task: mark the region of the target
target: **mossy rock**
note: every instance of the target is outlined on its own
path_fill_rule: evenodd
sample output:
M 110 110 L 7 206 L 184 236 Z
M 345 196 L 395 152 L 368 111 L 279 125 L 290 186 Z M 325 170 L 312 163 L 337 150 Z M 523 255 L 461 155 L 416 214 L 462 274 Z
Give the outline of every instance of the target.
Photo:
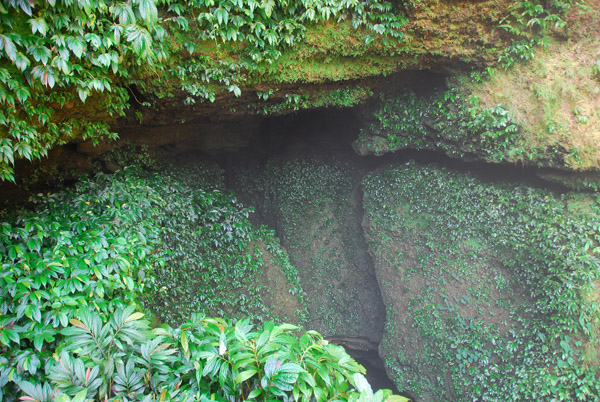
M 387 310 L 386 327 L 380 348 L 388 373 L 400 389 L 409 392 L 421 401 L 524 400 L 545 400 L 559 395 L 566 400 L 591 401 L 600 397 L 598 361 L 594 359 L 599 341 L 600 309 L 595 284 L 600 276 L 598 238 L 600 204 L 595 196 L 571 194 L 560 196 L 544 191 L 507 184 L 485 184 L 467 175 L 410 164 L 391 168 L 367 176 L 363 181 L 365 193 L 365 232 Z
M 215 164 L 195 163 L 183 168 L 172 168 L 170 174 L 179 179 L 174 183 L 169 194 L 165 194 L 166 206 L 161 218 L 164 249 L 159 251 L 166 262 L 164 266 L 156 267 L 154 290 L 148 301 L 159 321 L 177 324 L 188 318 L 192 312 L 202 312 L 208 315 L 237 319 L 245 317 L 260 321 L 275 320 L 298 323 L 305 314 L 302 305 L 303 292 L 298 280 L 298 273 L 290 262 L 287 254 L 272 231 L 255 225 L 250 222 L 251 211 L 239 205 L 234 195 L 224 189 L 223 170 Z
M 349 344 L 358 349 L 371 349 L 379 342 L 383 324 L 384 312 L 378 287 L 366 249 L 360 225 L 360 204 L 355 190 L 359 180 L 352 168 L 339 162 L 324 162 L 316 158 L 283 161 L 271 161 L 266 167 L 240 171 L 236 175 L 234 187 L 245 202 L 256 206 L 264 221 L 276 228 L 289 255 L 291 263 L 298 269 L 301 286 L 307 294 L 304 299 L 308 312 L 308 325 L 323 333 L 330 339 Z

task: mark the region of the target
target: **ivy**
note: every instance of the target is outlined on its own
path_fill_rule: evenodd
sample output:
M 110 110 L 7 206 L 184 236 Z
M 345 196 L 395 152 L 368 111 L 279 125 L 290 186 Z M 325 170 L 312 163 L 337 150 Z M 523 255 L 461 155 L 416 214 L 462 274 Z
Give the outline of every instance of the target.
M 382 97 L 380 106 L 373 114 L 373 120 L 368 129 L 363 130 L 354 145 L 360 152 L 380 154 L 407 148 L 441 150 L 451 156 L 460 157 L 471 154 L 477 154 L 487 161 L 496 162 L 509 161 L 519 153 L 519 128 L 508 112 L 501 104 L 490 107 L 481 106 L 477 97 L 465 95 L 456 88 L 452 88 L 446 91 L 437 93 L 429 97 L 419 97 L 409 92 L 392 96 Z
M 238 78 L 240 71 L 255 71 L 260 63 L 271 63 L 281 55 L 281 50 L 301 40 L 307 24 L 319 23 L 330 19 L 351 17 L 355 27 L 364 26 L 373 33 L 400 38 L 399 28 L 407 21 L 402 15 L 395 14 L 390 2 L 370 0 L 365 2 L 328 0 L 291 2 L 222 0 L 214 1 L 140 0 L 117 2 L 109 0 L 31 2 L 18 0 L 2 0 L 0 13 L 0 138 L 6 141 L 0 151 L 0 180 L 14 180 L 14 158 L 31 159 L 44 157 L 50 148 L 76 138 L 108 139 L 116 137 L 102 120 L 108 115 L 112 120 L 123 115 L 128 105 L 127 87 L 134 84 L 144 89 L 149 76 L 171 76 L 189 96 L 188 104 L 197 100 L 214 99 L 214 91 L 206 85 L 210 83 L 240 96 L 243 84 Z M 178 44 L 183 43 L 191 56 L 202 41 L 216 41 L 220 44 L 238 45 L 239 59 L 231 62 L 196 57 L 181 57 Z M 64 119 L 65 109 L 86 109 L 97 110 L 76 120 Z M 160 96 L 163 79 L 158 79 L 156 89 Z M 90 105 L 90 95 L 95 101 Z
M 400 389 L 435 400 L 547 400 L 594 401 L 600 396 L 597 359 L 600 306 L 595 294 L 600 276 L 598 232 L 600 205 L 597 197 L 572 194 L 559 195 L 522 186 L 484 183 L 469 175 L 411 163 L 369 175 L 363 180 L 368 240 L 371 253 L 382 275 L 395 274 L 382 286 L 389 316 L 380 350 Z M 394 313 L 406 315 L 403 321 L 393 322 Z

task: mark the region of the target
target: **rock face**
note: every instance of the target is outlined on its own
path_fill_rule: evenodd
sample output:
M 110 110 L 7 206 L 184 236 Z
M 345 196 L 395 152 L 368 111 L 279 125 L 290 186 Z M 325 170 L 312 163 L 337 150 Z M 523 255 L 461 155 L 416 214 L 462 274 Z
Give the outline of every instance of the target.
M 450 156 L 461 159 L 558 168 L 566 170 L 598 171 L 600 167 L 599 135 L 600 131 L 600 101 L 597 95 L 600 88 L 600 60 L 597 55 L 598 41 L 597 28 L 600 24 L 600 1 L 588 0 L 586 13 L 574 7 L 564 18 L 569 30 L 560 35 L 543 37 L 544 46 L 529 49 L 522 57 L 530 61 L 518 63 L 511 59 L 510 68 L 489 69 L 475 74 L 458 73 L 449 79 L 449 87 L 439 87 L 434 93 L 420 95 L 406 89 L 384 96 L 376 107 L 364 114 L 363 132 L 353 146 L 360 155 L 378 155 L 405 149 L 421 149 L 442 151 Z
M 275 114 L 326 106 L 352 106 L 366 99 L 370 93 L 388 92 L 396 87 L 386 77 L 393 75 L 410 78 L 416 71 L 435 71 L 447 74 L 464 67 L 483 67 L 496 63 L 497 55 L 511 42 L 512 36 L 497 28 L 510 13 L 511 0 L 494 0 L 464 1 L 451 3 L 441 0 L 429 0 L 416 2 L 396 2 L 392 13 L 404 16 L 405 23 L 398 29 L 400 36 L 395 38 L 377 35 L 365 28 L 354 28 L 350 16 L 320 24 L 308 24 L 302 37 L 297 38 L 293 46 L 281 46 L 281 56 L 270 63 L 260 63 L 256 66 L 239 57 L 244 50 L 245 42 L 198 42 L 193 56 L 185 55 L 185 50 L 178 53 L 180 65 L 196 67 L 200 65 L 208 71 L 222 72 L 221 81 L 215 80 L 205 84 L 199 77 L 195 85 L 215 93 L 214 99 L 210 102 L 199 96 L 192 96 L 181 89 L 183 83 L 168 71 L 157 77 L 154 73 L 139 78 L 145 81 L 144 94 L 133 93 L 139 100 L 132 99 L 132 109 L 127 118 L 118 123 L 117 127 L 136 122 L 141 115 L 143 123 L 148 125 L 171 124 L 200 119 L 228 119 L 260 113 Z M 230 83 L 241 87 L 241 97 L 227 89 Z M 197 100 L 193 105 L 184 101 L 190 96 Z M 176 42 L 173 48 L 182 48 Z M 145 101 L 151 106 L 141 106 Z
M 389 374 L 400 390 L 407 390 L 420 401 L 535 400 L 550 395 L 564 395 L 569 400 L 594 400 L 600 395 L 595 376 L 597 341 L 594 334 L 598 324 L 598 300 L 585 295 L 598 293 L 586 276 L 597 278 L 600 273 L 597 263 L 591 262 L 586 244 L 598 235 L 588 232 L 590 222 L 598 222 L 598 202 L 583 197 L 565 196 L 559 199 L 547 192 L 514 186 L 483 183 L 473 178 L 430 167 L 421 167 L 411 164 L 391 168 L 369 175 L 363 180 L 365 213 L 363 224 L 387 312 L 386 323 L 380 353 Z M 585 378 L 585 385 L 576 385 L 568 379 Z
M 298 269 L 301 286 L 306 293 L 305 300 L 308 312 L 307 325 L 323 333 L 330 339 L 355 349 L 369 350 L 376 349 L 383 331 L 384 311 L 380 294 L 363 238 L 360 223 L 360 206 L 356 190 L 359 180 L 352 168 L 341 163 L 331 161 L 325 162 L 315 158 L 282 161 L 271 160 L 265 167 L 238 172 L 234 180 L 236 191 L 252 205 L 256 206 L 259 214 L 276 229 L 290 257 L 290 262 Z
M 224 191 L 223 170 L 215 164 L 193 163 L 185 167 L 174 168 L 162 167 L 161 175 L 169 175 L 174 178 L 161 196 L 166 202 L 160 213 L 157 223 L 161 228 L 161 247 L 155 252 L 163 255 L 165 263 L 154 267 L 152 288 L 145 297 L 149 307 L 154 310 L 157 321 L 177 325 L 188 319 L 196 311 L 211 316 L 226 317 L 232 319 L 250 318 L 254 320 L 265 321 L 274 319 L 295 323 L 302 317 L 304 308 L 301 303 L 303 292 L 298 280 L 298 274 L 272 231 L 257 227 L 249 221 L 250 210 L 242 208 L 233 195 Z

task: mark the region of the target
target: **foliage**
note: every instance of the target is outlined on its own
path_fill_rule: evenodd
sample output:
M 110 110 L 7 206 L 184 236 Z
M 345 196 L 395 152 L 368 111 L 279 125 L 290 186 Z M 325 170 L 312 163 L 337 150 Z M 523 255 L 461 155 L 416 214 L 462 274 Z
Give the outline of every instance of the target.
M 245 317 L 263 320 L 276 314 L 272 306 L 266 306 L 265 295 L 275 289 L 267 289 L 268 284 L 263 272 L 264 262 L 267 257 L 276 261 L 286 278 L 285 291 L 291 299 L 297 298 L 302 302 L 303 292 L 299 283 L 297 270 L 291 265 L 273 233 L 265 227 L 256 227 L 248 220 L 252 209 L 244 208 L 231 193 L 223 191 L 222 171 L 215 166 L 201 165 L 174 173 L 180 178 L 161 192 L 165 205 L 160 216 L 156 216 L 156 225 L 163 228 L 161 235 L 163 242 L 159 255 L 165 264 L 155 270 L 155 291 L 151 303 L 159 319 L 173 325 L 189 317 L 192 312 L 201 311 L 211 315 L 233 318 Z M 287 320 L 295 320 L 296 316 L 287 316 Z
M 380 390 L 374 396 L 362 374 L 364 370 L 339 346 L 330 344 L 313 330 L 298 337 L 290 332 L 298 328 L 287 324 L 278 326 L 269 321 L 258 331 L 246 320 L 238 321 L 233 325 L 221 319 L 206 318 L 197 315 L 178 328 L 163 327 L 148 331 L 148 321 L 142 320 L 143 314 L 128 308 L 116 310 L 105 325 L 97 313 L 80 310 L 80 319 L 71 319 L 72 326 L 63 330 L 67 341 L 61 346 L 59 362 L 50 368 L 48 377 L 59 392 L 55 401 L 69 401 L 69 397 L 102 401 L 148 401 L 157 400 L 184 401 L 199 400 L 203 401 L 280 400 L 324 401 L 333 398 L 344 401 L 407 401 L 401 397 L 391 397 L 390 390 Z M 40 402 L 48 402 L 52 399 L 30 383 L 19 384 L 29 397 Z
M 362 337 L 378 343 L 384 313 L 379 294 L 376 289 L 376 280 L 370 267 L 361 230 L 358 213 L 353 204 L 353 191 L 358 182 L 356 171 L 346 164 L 328 157 L 327 161 L 313 157 L 286 161 L 270 160 L 264 168 L 236 172 L 235 187 L 242 198 L 258 206 L 257 214 L 272 227 L 276 227 L 293 265 L 298 268 L 298 274 L 306 295 L 304 299 L 307 308 L 310 325 L 327 336 L 340 335 Z
M 550 1 L 534 0 L 522 0 L 514 2 L 509 13 L 500 23 L 499 28 L 510 33 L 516 38 L 513 42 L 504 52 L 499 55 L 498 61 L 501 67 L 507 69 L 516 62 L 529 60 L 533 57 L 533 53 L 536 46 L 544 45 L 546 40 L 544 36 L 553 31 L 562 29 L 567 26 L 564 16 L 573 4 L 581 5 L 581 0 L 554 0 Z
M 283 102 L 276 104 L 249 104 L 247 108 L 251 108 L 257 109 L 257 114 L 270 115 L 306 109 L 329 107 L 351 107 L 361 103 L 374 94 L 368 89 L 357 87 L 349 87 L 347 88 L 326 91 L 325 93 L 313 95 L 303 94 L 285 94 Z M 257 93 L 258 98 L 266 101 L 273 92 L 268 93 Z
M 0 399 L 15 395 L 10 383 L 32 377 L 39 379 L 61 337 L 59 332 L 81 307 L 93 306 L 104 315 L 133 302 L 139 304 L 139 295 L 148 283 L 149 272 L 154 260 L 152 253 L 159 241 L 159 228 L 153 224 L 151 217 L 159 212 L 159 208 L 163 203 L 157 190 L 144 179 L 141 172 L 129 169 L 114 176 L 100 175 L 93 181 L 83 181 L 73 189 L 33 200 L 33 210 L 3 216 L 0 237 L 1 272 L 0 277 L 0 342 L 3 352 L 0 361 Z
M 239 96 L 241 83 L 236 80 L 240 70 L 256 70 L 258 63 L 269 63 L 279 57 L 281 48 L 292 45 L 301 39 L 307 24 L 351 16 L 354 27 L 365 26 L 373 33 L 400 37 L 399 29 L 405 22 L 404 16 L 393 13 L 391 2 L 367 1 L 309 1 L 293 2 L 220 0 L 216 1 L 138 0 L 123 3 L 106 0 L 90 0 L 83 4 L 67 1 L 32 2 L 21 0 L 4 0 L 0 4 L 0 123 L 2 130 L 0 137 L 0 180 L 14 180 L 13 164 L 16 158 L 30 159 L 43 157 L 52 146 L 77 138 L 97 140 L 116 136 L 100 118 L 107 115 L 115 117 L 122 115 L 126 109 L 131 85 L 144 89 L 147 75 L 171 74 L 190 95 L 189 102 L 193 102 L 196 97 L 214 99 L 212 90 L 198 83 L 214 82 Z M 241 57 L 238 61 L 215 61 L 204 55 L 197 57 L 181 57 L 182 46 L 191 56 L 200 42 L 209 40 L 231 44 L 240 43 Z M 91 95 L 91 108 L 101 108 L 101 113 L 88 113 L 75 119 L 65 117 L 73 107 L 82 108 Z
M 370 251 L 382 275 L 395 274 L 382 287 L 389 315 L 381 348 L 389 370 L 395 373 L 398 386 L 436 400 L 546 400 L 593 401 L 600 397 L 598 360 L 600 317 L 600 301 L 596 295 L 600 275 L 600 240 L 597 229 L 600 221 L 600 200 L 597 196 L 557 195 L 548 192 L 520 186 L 484 183 L 470 176 L 431 167 L 408 164 L 367 176 L 363 181 Z M 407 314 L 405 320 L 394 320 L 394 314 Z
M 143 319 L 142 304 L 148 302 L 148 291 L 162 283 L 160 277 L 167 269 L 190 270 L 186 263 L 206 257 L 206 250 L 193 250 L 185 239 L 199 240 L 213 258 L 204 263 L 219 261 L 216 254 L 222 253 L 219 269 L 225 271 L 228 286 L 238 275 L 257 280 L 245 270 L 246 259 L 234 260 L 246 254 L 249 238 L 264 238 L 273 259 L 285 261 L 285 254 L 265 230 L 257 231 L 247 220 L 248 211 L 236 206 L 235 199 L 214 190 L 222 178 L 209 167 L 200 166 L 184 171 L 162 170 L 161 175 L 148 173 L 136 168 L 127 168 L 114 175 L 99 175 L 94 179 L 83 180 L 76 188 L 33 200 L 33 210 L 3 215 L 0 249 L 2 259 L 0 337 L 0 396 L 9 402 L 19 397 L 17 386 L 27 395 L 20 399 L 41 401 L 132 400 L 270 400 L 295 396 L 304 400 L 323 400 L 335 395 L 342 400 L 367 400 L 382 401 L 389 396 L 388 390 L 373 394 L 362 376 L 363 369 L 338 346 L 330 345 L 316 332 L 310 331 L 299 338 L 290 334 L 295 326 L 269 323 L 255 332 L 247 319 L 232 325 L 222 319 L 209 319 L 199 315 L 175 329 L 165 325 L 150 331 L 148 322 Z M 195 306 L 199 309 L 211 311 L 216 300 L 225 303 L 230 294 L 213 294 Z M 215 280 L 196 289 L 200 293 L 213 285 L 217 290 L 228 288 L 219 284 L 219 272 L 212 270 Z M 249 254 L 252 270 L 259 267 L 260 256 Z M 182 260 L 187 253 L 205 253 L 194 260 Z M 286 274 L 293 278 L 295 271 L 288 262 Z M 240 303 L 243 290 L 233 302 Z M 176 235 L 178 229 L 184 230 L 179 239 Z M 240 313 L 249 312 L 240 304 Z M 363 393 L 350 391 L 351 385 Z M 185 281 L 183 272 L 176 280 Z M 61 391 L 56 396 L 53 387 Z
M 598 37 L 586 34 L 600 24 L 600 14 L 596 6 L 584 12 L 573 10 L 568 15 L 570 40 L 566 40 L 561 36 L 548 38 L 543 49 L 536 49 L 535 58 L 526 63 L 520 63 L 507 70 L 491 70 L 478 76 L 476 80 L 463 80 L 463 89 L 478 97 L 488 105 L 501 103 L 520 126 L 520 144 L 509 157 L 515 163 L 535 164 L 581 171 L 596 170 L 600 160 L 598 149 L 600 125 L 598 86 L 593 67 L 597 57 Z
M 495 162 L 561 163 L 560 159 L 569 159 L 571 155 L 564 155 L 556 144 L 540 144 L 528 143 L 514 117 L 516 111 L 500 103 L 489 106 L 483 105 L 478 97 L 470 94 L 468 89 L 459 90 L 456 82 L 448 89 L 427 97 L 419 97 L 409 92 L 383 97 L 380 106 L 373 114 L 373 122 L 368 129 L 362 131 L 354 146 L 361 153 L 380 154 L 407 148 L 439 150 L 456 157 L 475 156 L 486 161 Z M 545 2 L 541 1 L 520 1 L 514 3 L 509 14 L 500 24 L 500 28 L 510 33 L 515 40 L 501 55 L 498 62 L 505 70 L 517 60 L 532 59 L 535 46 L 548 42 L 547 36 L 553 31 L 567 26 L 563 16 L 570 8 L 572 1 Z M 497 74 L 495 69 L 489 67 L 480 72 L 475 72 L 459 86 L 475 89 Z
M 486 160 L 496 162 L 510 160 L 510 155 L 518 150 L 517 138 L 518 128 L 502 105 L 487 107 L 480 105 L 477 98 L 465 95 L 455 88 L 438 93 L 428 98 L 418 97 L 411 93 L 406 93 L 382 98 L 380 107 L 373 113 L 374 121 L 367 130 L 363 130 L 354 145 L 362 152 L 380 154 L 407 148 L 442 150 L 451 156 L 463 157 L 469 154 L 478 154 Z

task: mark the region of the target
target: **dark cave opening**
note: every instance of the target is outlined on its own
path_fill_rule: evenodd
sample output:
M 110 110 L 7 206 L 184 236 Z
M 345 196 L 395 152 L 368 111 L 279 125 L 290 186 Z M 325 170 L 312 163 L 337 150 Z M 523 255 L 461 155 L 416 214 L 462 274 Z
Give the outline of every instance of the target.
M 468 154 L 462 160 L 439 151 L 407 149 L 378 156 L 361 156 L 354 151 L 352 144 L 358 137 L 364 123 L 361 116 L 367 106 L 348 109 L 321 109 L 263 118 L 256 126 L 253 137 L 248 146 L 234 151 L 219 152 L 217 159 L 224 165 L 226 172 L 231 164 L 252 166 L 261 165 L 271 158 L 286 159 L 316 157 L 341 160 L 359 168 L 364 174 L 394 164 L 402 164 L 411 161 L 421 165 L 433 165 L 460 173 L 469 173 L 484 182 L 505 182 L 550 190 L 556 193 L 563 193 L 570 190 L 557 182 L 546 180 L 543 176 L 547 173 L 557 173 L 556 169 L 514 165 L 502 163 L 491 163 L 469 159 Z

